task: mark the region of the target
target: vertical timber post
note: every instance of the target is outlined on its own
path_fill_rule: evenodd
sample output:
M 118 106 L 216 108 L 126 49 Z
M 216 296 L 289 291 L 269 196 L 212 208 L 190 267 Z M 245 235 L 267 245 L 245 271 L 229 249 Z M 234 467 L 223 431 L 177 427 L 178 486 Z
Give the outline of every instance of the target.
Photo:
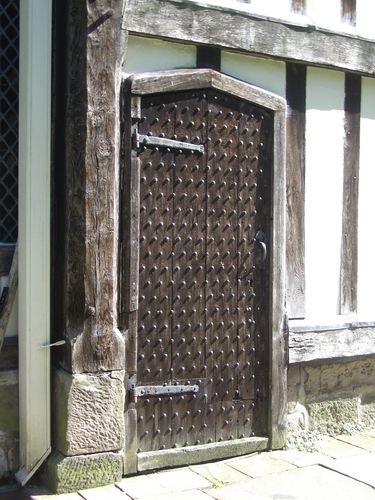
M 45 467 L 45 479 L 54 490 L 60 493 L 112 482 L 119 479 L 123 472 L 124 420 L 123 416 L 125 353 L 123 336 L 117 327 L 117 307 L 120 116 L 119 110 L 122 62 L 126 43 L 126 32 L 122 30 L 123 0 L 69 0 L 60 3 L 56 0 L 54 20 L 54 125 L 53 166 L 54 219 L 53 234 L 53 340 L 65 339 L 66 343 L 54 360 L 52 415 L 52 443 L 55 451 Z

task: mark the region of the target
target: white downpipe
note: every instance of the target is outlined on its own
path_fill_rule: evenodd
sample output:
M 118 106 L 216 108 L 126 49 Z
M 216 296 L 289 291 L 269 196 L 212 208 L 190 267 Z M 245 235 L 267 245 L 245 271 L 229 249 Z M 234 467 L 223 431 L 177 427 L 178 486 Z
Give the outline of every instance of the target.
M 19 147 L 19 365 L 20 401 L 20 470 L 17 476 L 19 481 L 24 484 L 48 454 L 50 450 L 50 356 L 49 349 L 37 349 L 38 344 L 49 344 L 50 332 L 50 184 L 51 96 L 52 2 L 48 0 L 21 0 L 20 5 L 20 56 Z

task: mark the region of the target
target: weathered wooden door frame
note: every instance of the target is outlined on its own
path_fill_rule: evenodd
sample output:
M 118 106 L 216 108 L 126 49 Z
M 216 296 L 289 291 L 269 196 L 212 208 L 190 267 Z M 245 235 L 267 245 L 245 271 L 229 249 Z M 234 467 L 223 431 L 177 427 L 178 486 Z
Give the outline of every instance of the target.
M 130 187 L 129 197 L 124 196 L 122 210 L 126 215 L 121 230 L 126 232 L 130 236 L 121 253 L 122 285 L 120 301 L 120 321 L 126 332 L 127 342 L 127 374 L 136 373 L 136 335 L 138 292 L 137 286 L 138 262 L 138 237 L 137 224 L 128 224 L 131 219 L 136 220 L 138 216 L 136 200 L 139 194 L 139 180 L 137 176 L 137 158 L 130 158 L 131 144 L 132 122 L 140 118 L 140 106 L 141 96 L 159 93 L 201 89 L 215 89 L 264 108 L 273 114 L 274 134 L 273 153 L 271 211 L 270 286 L 270 343 L 269 364 L 270 396 L 268 424 L 269 448 L 276 449 L 285 445 L 286 433 L 287 368 L 287 346 L 285 312 L 285 211 L 286 189 L 285 144 L 285 101 L 279 96 L 210 69 L 186 69 L 137 74 L 127 77 L 123 83 L 123 149 L 125 157 L 123 163 L 125 184 Z M 125 410 L 126 427 L 125 458 L 125 473 L 136 472 L 138 468 L 136 456 L 136 410 L 129 401 Z

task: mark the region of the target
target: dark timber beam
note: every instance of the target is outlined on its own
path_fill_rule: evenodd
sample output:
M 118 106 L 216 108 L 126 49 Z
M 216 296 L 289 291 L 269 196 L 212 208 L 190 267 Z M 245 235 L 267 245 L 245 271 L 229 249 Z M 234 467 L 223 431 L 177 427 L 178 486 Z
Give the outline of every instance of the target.
M 286 209 L 287 215 L 286 236 L 287 270 L 287 296 L 288 300 L 287 307 L 289 318 L 303 318 L 305 314 L 305 233 L 304 229 L 305 197 L 305 129 L 306 115 L 305 111 L 306 103 L 306 66 L 288 63 L 286 67 L 286 97 L 288 108 L 287 131 L 287 153 L 286 158 L 287 178 Z
M 295 26 L 284 22 L 277 22 L 223 8 L 195 5 L 191 2 L 178 0 L 127 0 L 125 18 L 123 27 L 133 35 L 148 36 L 200 45 L 208 45 L 227 50 L 275 58 L 324 67 L 362 73 L 370 76 L 375 74 L 375 63 L 373 43 L 355 36 L 335 33 L 317 29 L 313 26 Z
M 346 74 L 345 81 L 345 119 L 344 160 L 342 241 L 341 254 L 341 301 L 340 314 L 346 314 L 356 312 L 357 308 L 357 287 L 358 265 L 358 194 L 359 172 L 360 134 L 361 77 L 358 75 Z
M 121 28 L 123 0 L 68 0 L 64 2 L 55 2 L 54 127 L 54 227 L 53 262 L 54 340 L 67 340 L 60 363 L 68 372 L 78 373 L 115 370 L 124 368 L 124 342 L 117 328 L 117 296 L 119 153 L 120 137 L 119 96 L 121 80 L 121 69 L 126 39 L 125 31 Z
M 213 69 L 217 71 L 221 71 L 221 50 L 215 47 L 199 46 L 197 48 L 197 59 L 196 64 L 197 68 L 208 68 Z

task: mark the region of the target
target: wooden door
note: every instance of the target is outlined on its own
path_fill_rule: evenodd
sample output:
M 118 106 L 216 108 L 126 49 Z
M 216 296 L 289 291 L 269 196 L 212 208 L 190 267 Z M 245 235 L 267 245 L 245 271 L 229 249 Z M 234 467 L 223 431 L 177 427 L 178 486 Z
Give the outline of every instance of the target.
M 135 239 L 131 221 L 123 226 L 129 231 L 124 240 L 134 242 L 126 252 L 140 258 L 136 274 L 127 281 L 137 292 L 138 319 L 128 313 L 128 327 L 136 332 L 134 373 L 130 373 L 130 405 L 135 409 L 138 453 L 180 449 L 268 435 L 270 324 L 270 269 L 269 250 L 271 242 L 271 184 L 273 129 L 273 115 L 265 109 L 211 88 L 143 96 L 138 102 L 141 111 L 132 131 L 132 173 L 125 177 L 135 192 L 137 200 L 133 201 L 134 217 L 139 217 L 139 233 Z M 131 220 L 131 209 L 123 212 Z

